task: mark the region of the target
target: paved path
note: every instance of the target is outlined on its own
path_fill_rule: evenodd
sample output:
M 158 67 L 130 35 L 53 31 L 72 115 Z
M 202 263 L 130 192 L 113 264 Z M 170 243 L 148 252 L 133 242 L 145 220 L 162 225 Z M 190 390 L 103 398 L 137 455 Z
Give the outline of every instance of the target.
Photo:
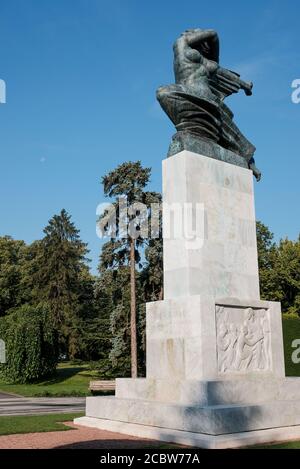
M 10 397 L 14 397 L 14 396 L 13 394 L 9 394 L 1 392 L 0 393 L 0 399 L 6 399 Z
M 85 398 L 68 397 L 60 398 L 26 398 L 8 394 L 0 393 L 0 416 L 17 415 L 32 415 L 50 413 L 80 412 L 85 410 Z
M 161 446 L 162 442 L 137 438 L 135 437 L 107 431 L 80 426 L 76 426 L 71 422 L 66 425 L 72 426 L 75 430 L 65 431 L 60 431 L 41 433 L 35 433 L 1 436 L 0 439 L 0 449 L 45 449 L 49 448 L 66 449 L 131 449 L 157 447 Z

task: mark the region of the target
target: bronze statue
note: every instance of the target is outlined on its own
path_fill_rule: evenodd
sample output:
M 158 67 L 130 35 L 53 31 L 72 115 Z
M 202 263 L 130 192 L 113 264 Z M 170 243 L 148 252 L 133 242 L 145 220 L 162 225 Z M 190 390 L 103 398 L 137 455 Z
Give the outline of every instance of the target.
M 252 95 L 252 83 L 244 82 L 237 73 L 223 68 L 219 65 L 219 41 L 217 33 L 210 29 L 190 29 L 181 34 L 174 44 L 174 71 L 176 84 L 160 87 L 157 91 L 157 98 L 164 110 L 175 125 L 177 132 L 173 137 L 169 150 L 168 157 L 184 149 L 199 153 L 241 166 L 250 168 L 258 181 L 262 175 L 255 165 L 253 156 L 255 148 L 240 131 L 233 121 L 233 114 L 223 101 L 226 97 L 243 89 L 246 95 Z

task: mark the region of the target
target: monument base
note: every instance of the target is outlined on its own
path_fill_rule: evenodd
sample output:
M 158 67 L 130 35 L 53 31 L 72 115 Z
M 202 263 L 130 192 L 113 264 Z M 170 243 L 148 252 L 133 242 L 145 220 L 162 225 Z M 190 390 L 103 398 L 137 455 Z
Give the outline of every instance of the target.
M 196 295 L 188 297 L 179 297 L 147 304 L 147 378 L 129 379 L 116 379 L 116 396 L 98 397 L 88 397 L 86 401 L 86 417 L 75 419 L 75 423 L 147 438 L 207 448 L 228 448 L 296 438 L 300 437 L 300 393 L 299 378 L 284 378 L 283 346 L 280 303 L 257 300 L 239 300 L 232 298 L 215 299 L 207 296 Z
M 208 381 L 185 380 L 181 381 L 147 379 L 117 379 L 117 396 L 95 397 L 88 397 L 86 401 L 86 416 L 74 420 L 75 424 L 146 438 L 203 448 L 234 448 L 270 442 L 283 441 L 300 438 L 300 391 L 298 378 L 289 378 L 275 379 L 252 376 L 246 379 L 239 378 Z
M 300 438 L 300 425 L 281 428 L 275 428 L 256 431 L 250 431 L 216 436 L 198 433 L 160 428 L 145 425 L 133 424 L 109 420 L 90 417 L 82 417 L 74 420 L 75 424 L 133 436 L 194 447 L 206 449 L 216 449 L 237 448 L 260 444 L 295 440 Z
M 256 230 L 252 173 L 248 169 L 187 151 L 182 151 L 163 162 L 164 286 L 164 300 L 147 304 L 146 321 L 147 363 L 147 379 L 118 379 L 116 383 L 116 397 L 88 397 L 86 403 L 86 416 L 75 420 L 76 424 L 90 426 L 137 436 L 206 448 L 228 448 L 300 438 L 300 378 L 285 378 L 281 313 L 280 302 L 260 301 L 256 238 Z M 192 203 L 202 205 L 202 229 L 192 242 L 182 234 L 176 235 L 171 228 L 180 226 L 180 217 L 168 213 L 168 206 L 185 207 Z M 198 210 L 191 210 L 189 216 L 197 227 Z

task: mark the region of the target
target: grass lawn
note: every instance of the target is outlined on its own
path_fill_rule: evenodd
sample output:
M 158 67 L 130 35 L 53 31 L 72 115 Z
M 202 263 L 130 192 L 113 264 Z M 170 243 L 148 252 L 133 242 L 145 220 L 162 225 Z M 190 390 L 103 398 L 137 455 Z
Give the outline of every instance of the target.
M 257 449 L 300 449 L 300 441 L 290 441 L 292 442 L 279 443 L 271 445 L 260 445 L 252 447 L 250 448 Z
M 29 416 L 4 416 L 0 417 L 0 435 L 21 434 L 28 433 L 74 430 L 73 428 L 66 426 L 61 422 L 71 421 L 75 418 L 82 416 L 84 413 L 68 413 L 66 414 L 53 414 Z
M 291 347 L 291 345 L 294 339 L 300 339 L 300 318 L 291 317 L 290 319 L 288 315 L 284 315 L 283 324 L 284 347 L 285 351 L 285 360 L 286 376 L 300 376 L 300 363 L 296 364 L 292 362 L 291 357 L 292 354 L 295 349 Z
M 49 380 L 43 382 L 30 384 L 7 384 L 0 379 L 0 392 L 12 393 L 24 396 L 35 397 L 83 396 L 90 395 L 88 389 L 89 381 L 97 378 L 96 372 L 89 370 L 87 365 L 73 365 L 69 363 L 62 363 L 64 364 L 59 364 L 56 376 Z

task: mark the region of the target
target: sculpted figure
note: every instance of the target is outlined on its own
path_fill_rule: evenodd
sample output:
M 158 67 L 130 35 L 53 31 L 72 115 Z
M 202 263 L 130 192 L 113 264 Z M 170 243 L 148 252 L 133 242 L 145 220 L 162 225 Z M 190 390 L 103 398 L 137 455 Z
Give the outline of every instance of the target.
M 228 359 L 229 367 L 231 367 L 233 366 L 236 348 L 236 344 L 238 337 L 238 330 L 236 326 L 232 323 L 229 326 L 229 330 L 228 334 L 230 339 L 230 345 L 228 349 Z
M 260 364 L 262 342 L 264 337 L 260 322 L 259 321 L 255 314 L 255 311 L 251 308 L 247 308 L 245 311 L 245 319 L 244 323 L 241 327 L 239 337 L 237 341 L 236 357 L 235 362 L 235 366 L 237 370 L 242 368 L 247 370 L 251 366 L 252 369 L 260 369 L 259 362 Z
M 243 89 L 246 95 L 252 95 L 252 83 L 248 83 L 241 80 L 238 74 L 219 66 L 219 41 L 217 33 L 213 30 L 191 29 L 181 34 L 174 44 L 174 71 L 176 84 L 160 87 L 157 91 L 157 98 L 162 107 L 174 124 L 177 130 L 169 149 L 169 157 L 183 149 L 185 149 L 199 153 L 252 169 L 254 175 L 259 181 L 261 174 L 255 165 L 253 155 L 256 149 L 244 136 L 233 121 L 233 114 L 223 101 L 226 97 Z M 206 141 L 211 145 L 205 145 Z
M 270 329 L 270 325 L 265 311 L 262 311 L 261 322 L 261 327 L 263 335 L 263 340 L 261 346 L 261 368 L 269 368 L 270 366 L 270 337 L 271 333 Z
M 228 350 L 230 346 L 230 338 L 228 334 L 228 329 L 225 323 L 223 322 L 222 321 L 219 327 L 219 333 L 217 338 L 218 342 L 218 349 L 220 354 L 219 361 L 219 371 L 221 372 L 225 372 L 228 368 L 230 364 L 229 365 L 228 358 Z
M 253 348 L 254 343 L 247 338 L 248 334 L 248 329 L 246 325 L 242 325 L 240 329 L 239 337 L 238 337 L 236 350 L 235 363 L 235 369 L 237 370 L 241 369 L 242 363 L 244 370 L 248 368 L 252 360 L 253 356 L 253 351 L 252 346 Z

